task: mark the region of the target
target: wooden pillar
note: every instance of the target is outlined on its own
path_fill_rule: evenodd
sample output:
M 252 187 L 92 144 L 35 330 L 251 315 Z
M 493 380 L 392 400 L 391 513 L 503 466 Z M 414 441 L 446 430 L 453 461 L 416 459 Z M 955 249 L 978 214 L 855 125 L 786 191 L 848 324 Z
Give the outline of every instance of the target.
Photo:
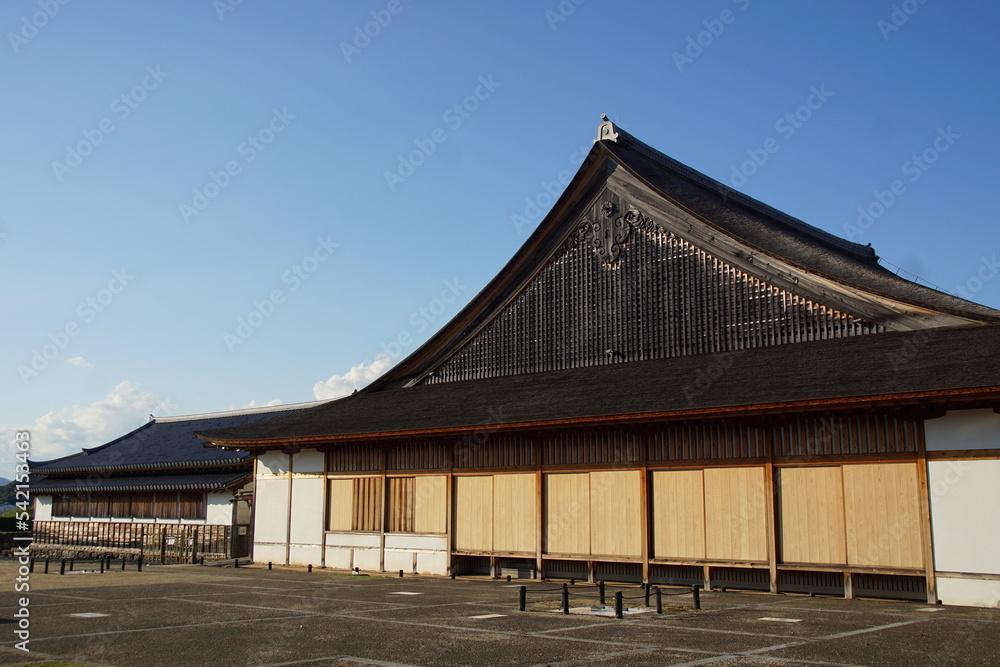
M 918 484 L 920 525 L 923 557 L 923 564 L 925 571 L 927 604 L 936 604 L 938 600 L 936 593 L 936 581 L 930 501 L 930 495 L 928 479 L 928 466 L 924 434 L 923 421 L 920 420 L 917 433 L 918 443 L 917 476 Z
M 288 455 L 288 469 L 287 473 L 288 477 L 287 494 L 286 533 L 285 559 L 284 564 L 290 566 L 290 554 L 291 534 L 293 503 L 292 499 L 293 491 L 293 454 L 289 448 Z
M 539 439 L 535 438 L 533 444 L 536 468 L 536 559 L 535 578 L 540 580 L 543 576 L 543 556 L 545 547 L 544 538 L 545 525 L 544 480 L 544 474 L 542 468 L 542 445 Z
M 322 502 L 323 502 L 321 534 L 320 549 L 321 547 L 320 562 L 320 567 L 326 567 L 326 547 L 327 531 L 329 524 L 329 475 L 328 456 L 324 451 L 323 455 L 324 459 L 322 480 L 323 480 Z
M 387 462 L 387 449 L 383 447 L 381 450 L 381 468 L 380 511 L 380 549 L 379 570 L 385 572 L 385 549 L 388 505 L 386 499 L 388 493 L 386 472 Z
M 238 505 L 240 501 L 235 498 L 235 494 L 239 494 L 239 488 L 233 490 L 234 497 L 230 499 L 231 505 L 230 530 L 228 545 L 228 552 L 223 556 L 232 556 L 236 553 L 237 529 Z M 254 480 L 255 478 L 255 466 L 253 464 Z M 206 524 L 207 522 L 207 506 L 206 508 Z M 251 557 L 252 555 L 252 544 L 251 546 Z M 206 499 L 206 507 L 207 505 L 207 497 Z M 256 459 L 253 460 L 255 464 Z
M 650 490 L 650 480 L 648 468 L 648 458 L 649 442 L 648 431 L 644 429 L 637 434 L 640 450 L 640 505 L 642 514 L 641 521 L 642 567 L 642 581 L 648 585 L 650 581 L 650 558 L 652 551 L 652 531 L 651 524 L 653 511 L 651 507 L 652 497 Z
M 773 461 L 773 429 L 763 427 L 762 432 L 766 451 L 767 461 L 765 465 L 766 528 L 768 535 L 769 588 L 772 595 L 779 592 L 778 572 L 777 570 L 779 543 L 778 535 L 779 531 L 777 522 L 780 515 L 780 473 L 776 473 Z
M 254 552 L 254 538 L 256 511 L 257 493 L 257 486 L 256 482 L 258 471 L 258 455 L 254 455 L 253 464 L 254 479 L 253 492 L 250 504 L 250 521 L 248 531 L 248 554 L 253 560 Z
M 454 445 L 447 448 L 446 453 L 447 460 L 446 485 L 446 574 L 453 574 L 454 529 L 453 501 L 454 493 Z

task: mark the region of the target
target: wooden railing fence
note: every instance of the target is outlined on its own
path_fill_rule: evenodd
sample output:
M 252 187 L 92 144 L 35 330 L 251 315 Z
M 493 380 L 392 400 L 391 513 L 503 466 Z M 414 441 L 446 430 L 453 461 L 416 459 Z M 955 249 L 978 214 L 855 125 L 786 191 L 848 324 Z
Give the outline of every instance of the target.
M 76 555 L 143 558 L 145 563 L 172 564 L 196 562 L 204 557 L 206 561 L 231 558 L 232 527 L 227 525 L 205 525 L 114 522 L 34 521 L 32 549 L 38 557 L 46 555 L 57 557 Z

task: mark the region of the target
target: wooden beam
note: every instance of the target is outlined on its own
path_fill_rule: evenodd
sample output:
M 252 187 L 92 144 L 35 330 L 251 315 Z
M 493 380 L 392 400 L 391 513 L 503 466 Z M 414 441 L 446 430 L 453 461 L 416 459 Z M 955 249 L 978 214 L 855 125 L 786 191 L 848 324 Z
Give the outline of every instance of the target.
M 925 456 L 927 460 L 942 460 L 957 459 L 961 460 L 974 459 L 1000 459 L 1000 449 L 982 449 L 978 450 L 959 450 L 937 451 L 926 452 Z
M 938 571 L 935 575 L 944 578 L 974 580 L 989 581 L 1000 581 L 1000 574 L 971 573 L 961 572 Z

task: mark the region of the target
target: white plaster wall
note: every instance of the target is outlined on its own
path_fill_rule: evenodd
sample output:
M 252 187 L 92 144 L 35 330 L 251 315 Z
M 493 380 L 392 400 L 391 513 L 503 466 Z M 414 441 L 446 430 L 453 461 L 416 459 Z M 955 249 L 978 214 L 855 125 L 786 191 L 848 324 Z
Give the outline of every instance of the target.
M 258 479 L 256 487 L 254 538 L 255 542 L 269 543 L 285 543 L 287 539 L 287 519 L 288 483 L 287 479 Z M 280 560 L 284 563 L 284 552 Z
M 280 564 L 285 562 L 285 547 L 284 543 L 280 544 L 254 542 L 252 558 L 256 563 L 264 563 L 271 562 Z
M 417 569 L 420 574 L 428 574 L 447 575 L 447 554 L 444 552 L 421 552 L 417 554 Z
M 447 549 L 447 536 L 399 535 L 387 534 L 385 543 L 387 549 L 426 550 L 439 550 L 443 551 Z
M 323 500 L 325 479 L 318 477 L 301 478 L 293 475 L 292 487 L 291 534 L 291 542 L 297 544 L 322 545 L 323 533 L 324 504 Z M 298 463 L 298 455 L 293 462 L 297 469 Z
M 381 541 L 379 535 L 370 533 L 345 533 L 327 533 L 327 546 L 363 547 L 374 548 L 379 548 Z
M 380 571 L 380 553 L 378 549 L 353 549 L 354 566 L 359 568 L 363 571 Z
M 935 567 L 937 571 L 989 574 L 1000 574 L 1000 464 L 1000 460 L 949 460 L 928 462 L 928 479 L 930 491 Z
M 974 449 L 1000 449 L 1000 416 L 991 409 L 949 411 L 944 417 L 925 421 L 926 447 L 928 451 L 969 450 Z
M 937 595 L 943 604 L 994 608 L 1000 606 L 1000 581 L 990 581 L 937 577 Z
M 325 464 L 325 455 L 313 449 L 308 449 L 294 455 L 292 466 L 295 473 L 320 473 L 324 472 Z
M 311 564 L 315 567 L 321 566 L 322 548 L 320 545 L 300 545 L 292 544 L 289 550 L 289 560 L 291 565 L 300 565 L 305 566 Z
M 413 551 L 396 551 L 387 549 L 384 556 L 385 570 L 391 572 L 401 570 L 407 573 L 413 572 L 414 566 Z
M 352 568 L 352 549 L 344 547 L 326 547 L 326 566 L 330 568 L 347 570 Z
M 289 470 L 289 456 L 279 451 L 270 451 L 262 453 L 258 457 L 258 465 L 257 474 L 286 474 Z
M 52 520 L 52 496 L 35 496 L 34 518 L 35 520 L 44 521 Z
M 229 525 L 232 521 L 232 504 L 229 502 L 232 496 L 229 492 L 207 493 L 206 523 L 212 525 Z

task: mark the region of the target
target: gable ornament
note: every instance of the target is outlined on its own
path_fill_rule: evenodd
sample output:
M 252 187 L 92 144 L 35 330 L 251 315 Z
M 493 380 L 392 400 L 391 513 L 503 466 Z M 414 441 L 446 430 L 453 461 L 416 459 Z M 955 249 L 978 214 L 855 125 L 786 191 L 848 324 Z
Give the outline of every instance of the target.
M 606 264 L 610 264 L 616 261 L 620 255 L 624 244 L 632 233 L 633 226 L 645 227 L 647 219 L 637 210 L 633 207 L 629 207 L 623 215 L 615 216 L 618 210 L 613 202 L 604 202 L 601 208 L 601 215 L 597 221 L 590 223 L 591 230 L 591 243 L 599 260 Z

